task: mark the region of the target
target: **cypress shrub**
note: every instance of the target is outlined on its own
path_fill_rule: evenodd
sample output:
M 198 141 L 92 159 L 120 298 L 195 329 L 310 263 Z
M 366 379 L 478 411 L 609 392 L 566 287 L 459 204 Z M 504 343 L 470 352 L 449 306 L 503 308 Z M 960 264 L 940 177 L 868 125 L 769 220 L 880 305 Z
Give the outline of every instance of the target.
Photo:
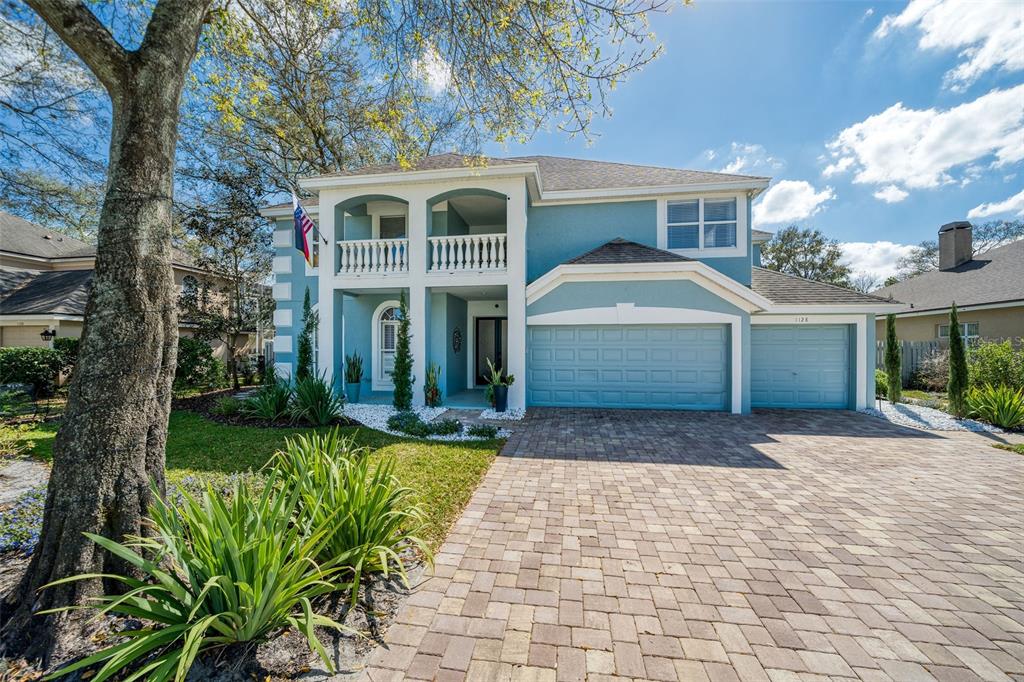
M 965 348 L 958 319 L 957 307 L 954 301 L 951 309 L 949 319 L 949 378 L 947 386 L 947 391 L 950 409 L 953 414 L 959 417 L 964 416 L 967 411 L 966 394 L 968 386 L 968 371 Z
M 896 323 L 894 314 L 888 314 L 886 321 L 886 343 L 884 360 L 887 379 L 887 398 L 892 403 L 897 403 L 901 400 L 902 382 L 902 365 L 901 348 L 898 341 L 895 327 Z
M 413 364 L 410 346 L 410 325 L 407 301 L 403 291 L 400 297 L 400 317 L 396 343 L 395 358 L 392 373 L 393 389 L 393 406 L 399 410 L 410 410 L 412 406 L 412 390 L 413 378 L 412 374 Z
M 297 357 L 296 380 L 309 379 L 312 375 L 313 357 L 313 336 L 316 332 L 318 325 L 318 316 L 312 310 L 308 285 L 305 290 L 303 305 L 302 329 L 297 342 Z

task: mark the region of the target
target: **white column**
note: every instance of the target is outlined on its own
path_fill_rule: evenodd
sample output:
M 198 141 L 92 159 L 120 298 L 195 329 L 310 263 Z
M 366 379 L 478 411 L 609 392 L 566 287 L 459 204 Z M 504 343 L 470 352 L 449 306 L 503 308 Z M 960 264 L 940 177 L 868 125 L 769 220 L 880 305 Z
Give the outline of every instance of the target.
M 527 223 L 526 202 L 526 183 L 521 181 L 510 191 L 507 203 L 507 241 L 506 250 L 507 272 L 507 288 L 508 350 L 507 371 L 515 377 L 515 383 L 510 387 L 508 402 L 510 408 L 525 408 L 526 404 L 526 278 L 526 227 Z
M 334 291 L 333 286 L 335 269 L 336 243 L 333 206 L 336 202 L 329 191 L 320 192 L 320 202 L 318 220 L 319 234 L 329 243 L 325 245 L 321 239 L 318 272 L 319 327 L 318 332 L 319 362 L 318 372 L 326 375 L 327 382 L 333 382 L 337 369 L 334 354 L 335 330 L 341 328 L 340 320 L 334 320 Z
M 427 205 L 424 191 L 410 192 L 408 197 L 409 205 L 408 235 L 409 281 L 408 299 L 411 322 L 411 347 L 413 363 L 413 404 L 421 407 L 424 403 L 423 388 L 427 361 L 426 346 L 428 327 L 426 298 L 427 292 L 425 284 L 428 242 L 426 233 Z

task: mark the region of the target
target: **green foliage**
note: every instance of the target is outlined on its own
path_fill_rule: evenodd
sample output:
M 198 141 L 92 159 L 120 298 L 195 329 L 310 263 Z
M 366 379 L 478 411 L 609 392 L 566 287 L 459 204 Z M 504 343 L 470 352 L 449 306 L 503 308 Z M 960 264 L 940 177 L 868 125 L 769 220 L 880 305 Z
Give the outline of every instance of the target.
M 969 416 L 977 418 L 1004 428 L 1017 428 L 1024 425 L 1024 389 L 1019 388 L 1015 389 L 1005 385 L 994 386 L 989 383 L 979 387 L 972 388 L 968 393 L 966 398 Z
M 394 364 L 392 371 L 393 393 L 393 406 L 400 411 L 410 410 L 412 406 L 413 364 L 410 346 L 410 325 L 408 305 L 403 291 L 400 297 L 400 316 L 397 334 Z
M 101 596 L 96 601 L 99 612 L 141 619 L 148 625 L 120 633 L 127 638 L 52 674 L 49 679 L 94 665 L 102 665 L 93 679 L 99 682 L 137 664 L 136 676 L 150 680 L 184 680 L 195 658 L 203 652 L 233 644 L 259 642 L 290 625 L 300 632 L 329 669 L 332 662 L 313 632 L 316 627 L 342 628 L 337 622 L 313 612 L 312 599 L 335 590 L 341 566 L 319 560 L 338 523 L 335 516 L 321 516 L 316 509 L 305 508 L 318 502 L 301 496 L 299 489 L 280 493 L 274 488 L 273 480 L 256 496 L 239 483 L 231 496 L 225 498 L 209 487 L 199 500 L 183 492 L 180 503 L 159 500 L 150 510 L 155 535 L 145 538 L 131 537 L 123 544 L 98 535 L 87 534 L 96 544 L 125 561 L 144 577 L 80 575 L 57 581 L 51 585 L 102 577 L 123 583 L 127 593 Z M 293 524 L 297 513 L 317 518 L 319 523 Z
M 882 398 L 886 397 L 888 388 L 888 376 L 884 370 L 875 368 L 875 398 Z
M 26 439 L 26 435 L 31 429 L 29 424 L 11 425 L 0 422 L 0 458 L 9 457 L 15 457 L 24 453 L 30 448 L 30 444 Z
M 397 412 L 389 417 L 387 424 L 389 429 L 417 437 L 425 438 L 432 435 L 452 435 L 462 432 L 462 423 L 455 419 L 446 419 L 424 422 L 417 413 L 410 410 Z
M 896 318 L 893 313 L 886 316 L 886 340 L 884 361 L 887 378 L 886 394 L 888 399 L 891 403 L 898 403 L 901 397 L 902 385 L 902 356 L 901 347 L 896 332 Z
M 345 383 L 358 383 L 362 381 L 363 371 L 363 359 L 357 351 L 350 355 L 346 355 L 345 362 Z
M 316 334 L 319 323 L 318 313 L 312 310 L 309 287 L 305 289 L 303 304 L 302 326 L 297 343 L 297 356 L 296 379 L 300 380 L 308 378 L 312 375 L 313 360 L 314 336 Z
M 426 406 L 431 407 L 439 407 L 442 403 L 442 395 L 439 385 L 441 373 L 441 368 L 435 363 L 430 363 L 427 367 L 424 386 L 425 402 Z
M 225 417 L 230 417 L 240 414 L 242 407 L 242 401 L 232 396 L 219 398 L 211 410 L 213 414 Z
M 62 371 L 68 373 L 72 371 L 77 361 L 80 345 L 80 339 L 77 337 L 55 337 L 52 342 L 53 348 L 62 354 L 64 364 Z
M 294 421 L 303 422 L 313 426 L 324 426 L 330 424 L 340 416 L 345 400 L 336 394 L 332 386 L 324 376 L 312 376 L 296 381 L 291 410 Z
M 494 365 L 490 358 L 486 358 L 486 363 L 488 367 L 489 375 L 486 382 L 491 386 L 501 386 L 499 385 L 509 386 L 513 385 L 515 379 L 514 375 L 503 373 L 503 369 Z
M 246 416 L 271 422 L 281 419 L 288 415 L 293 392 L 291 386 L 286 382 L 281 381 L 273 384 L 265 384 L 252 396 L 244 400 L 240 411 Z
M 0 384 L 26 384 L 32 386 L 36 397 L 52 394 L 56 386 L 58 374 L 64 366 L 65 362 L 64 354 L 59 350 L 42 347 L 0 347 Z
M 489 424 L 476 424 L 470 426 L 467 430 L 467 434 L 472 437 L 490 440 L 496 438 L 498 434 L 498 430 L 496 426 Z
M 761 247 L 762 263 L 765 268 L 808 279 L 843 286 L 850 286 L 850 268 L 842 263 L 843 253 L 838 241 L 828 239 L 820 230 L 799 228 L 794 224 L 775 233 L 773 237 Z
M 966 359 L 966 355 L 959 322 L 957 308 L 954 301 L 951 309 L 949 319 L 949 379 L 947 385 L 947 391 L 949 406 L 953 414 L 957 416 L 964 416 L 967 410 L 966 395 L 968 384 L 968 371 Z
M 999 385 L 1006 385 L 1016 389 L 1024 388 L 1024 346 L 1015 349 L 1011 341 L 1007 340 L 1002 342 L 988 341 L 980 341 L 970 347 L 967 358 L 971 386 L 978 387 L 986 384 Z
M 223 365 L 214 356 L 212 346 L 206 341 L 190 337 L 179 337 L 178 343 L 177 362 L 175 374 L 175 384 L 179 387 L 216 386 L 223 384 L 225 375 Z
M 273 459 L 273 465 L 283 476 L 283 491 L 288 494 L 298 494 L 300 501 L 296 518 L 300 526 L 312 532 L 319 528 L 331 528 L 320 550 L 319 559 L 344 569 L 355 585 L 351 593 L 352 604 L 356 603 L 359 582 L 364 574 L 381 572 L 387 575 L 394 568 L 406 582 L 407 578 L 399 552 L 407 548 L 418 548 L 429 559 L 429 548 L 418 535 L 424 524 L 424 512 L 415 501 L 413 491 L 400 485 L 395 475 L 396 463 L 394 458 L 385 458 L 371 469 L 369 449 L 357 447 L 353 437 L 344 438 L 336 428 L 326 433 L 301 435 L 286 441 L 285 448 Z

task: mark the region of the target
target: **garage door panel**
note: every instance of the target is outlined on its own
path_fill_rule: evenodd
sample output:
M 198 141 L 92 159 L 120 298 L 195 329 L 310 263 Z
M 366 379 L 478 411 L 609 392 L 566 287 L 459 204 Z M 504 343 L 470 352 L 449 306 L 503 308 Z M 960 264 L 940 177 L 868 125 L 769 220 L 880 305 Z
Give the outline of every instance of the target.
M 847 408 L 850 401 L 850 334 L 848 325 L 753 325 L 751 339 L 751 405 L 757 407 L 824 408 Z
M 529 327 L 529 367 L 552 370 L 546 374 L 530 371 L 529 403 L 534 405 L 698 409 L 726 409 L 728 394 L 727 347 L 728 335 L 724 325 L 590 326 L 558 328 L 553 332 L 543 327 Z

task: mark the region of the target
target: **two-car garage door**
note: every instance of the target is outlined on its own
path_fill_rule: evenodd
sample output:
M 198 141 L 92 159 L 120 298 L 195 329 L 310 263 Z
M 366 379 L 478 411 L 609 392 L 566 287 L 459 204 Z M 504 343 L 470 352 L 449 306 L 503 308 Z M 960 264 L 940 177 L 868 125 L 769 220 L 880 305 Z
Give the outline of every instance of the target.
M 528 404 L 537 406 L 725 410 L 729 396 L 728 333 L 726 325 L 583 325 L 579 326 L 530 326 L 528 340 Z

